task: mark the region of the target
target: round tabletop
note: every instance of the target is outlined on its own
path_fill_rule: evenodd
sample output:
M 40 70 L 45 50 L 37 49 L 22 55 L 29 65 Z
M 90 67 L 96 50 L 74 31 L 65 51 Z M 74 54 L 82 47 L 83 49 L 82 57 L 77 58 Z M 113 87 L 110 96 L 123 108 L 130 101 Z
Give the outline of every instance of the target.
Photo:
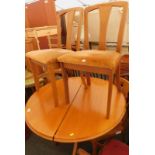
M 120 122 L 124 115 L 126 110 L 126 103 L 125 98 L 123 94 L 117 90 L 117 88 L 114 84 L 113 86 L 110 117 L 108 120 L 106 117 L 106 112 L 108 89 L 108 81 L 101 79 L 91 78 L 91 85 L 87 89 L 83 86 L 79 77 L 75 77 L 73 78 L 69 78 L 69 88 L 70 104 L 65 103 L 64 93 L 63 80 L 57 80 L 57 87 L 59 91 L 58 95 L 59 103 L 59 107 L 54 107 L 54 103 L 52 89 L 50 83 L 41 88 L 31 96 L 27 103 L 26 108 L 26 122 L 30 129 L 38 135 L 44 138 L 55 141 L 60 142 L 80 142 L 90 140 L 102 136 L 115 127 Z

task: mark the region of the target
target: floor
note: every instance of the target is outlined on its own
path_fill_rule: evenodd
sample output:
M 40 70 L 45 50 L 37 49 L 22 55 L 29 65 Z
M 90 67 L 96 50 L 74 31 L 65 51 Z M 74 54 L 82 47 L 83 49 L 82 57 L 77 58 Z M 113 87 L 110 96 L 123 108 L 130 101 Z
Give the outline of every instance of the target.
M 59 143 L 55 143 L 51 141 L 47 140 L 44 139 L 38 136 L 31 132 L 25 143 L 25 155 L 71 155 L 72 153 L 73 148 L 73 144 Z M 78 143 L 78 147 L 82 148 L 88 152 L 90 153 L 92 152 L 91 143 L 89 142 Z M 128 136 L 128 132 L 127 130 L 126 137 L 125 136 L 127 145 L 129 141 Z M 115 136 L 114 138 L 119 139 L 121 138 L 119 134 L 116 138 Z
M 31 133 L 28 139 L 26 140 L 25 145 L 25 155 L 70 155 L 72 154 L 73 144 L 57 143 L 52 142 L 44 139 L 32 133 Z M 88 151 L 89 152 L 91 152 L 91 144 L 88 142 L 83 142 L 85 143 L 80 143 L 78 146 Z

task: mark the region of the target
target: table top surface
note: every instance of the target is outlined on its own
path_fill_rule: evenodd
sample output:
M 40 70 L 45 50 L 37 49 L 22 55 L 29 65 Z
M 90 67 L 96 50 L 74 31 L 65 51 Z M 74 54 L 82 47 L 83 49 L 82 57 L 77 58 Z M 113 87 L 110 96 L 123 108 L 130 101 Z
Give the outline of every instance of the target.
M 44 26 L 42 27 L 27 28 L 26 31 L 26 37 L 31 37 L 29 38 L 33 37 L 32 38 L 37 36 L 38 37 L 48 36 L 52 35 L 56 35 L 57 33 L 57 26 Z
M 63 118 L 67 110 L 71 104 L 67 104 L 65 103 L 64 92 L 63 81 L 61 80 L 57 80 L 57 84 L 56 82 L 59 91 L 58 96 L 59 101 L 59 105 L 58 107 L 54 107 L 54 103 L 53 92 L 51 85 L 52 84 L 48 84 L 42 87 L 30 97 L 26 105 L 26 122 L 28 126 L 33 132 L 42 137 L 51 140 L 53 140 L 54 135 Z M 71 88 L 69 92 L 70 94 L 70 101 L 71 103 L 73 99 L 79 88 L 81 84 L 81 83 L 80 79 L 69 79 L 69 84 L 70 88 Z M 73 86 L 73 81 L 75 82 L 74 87 L 71 87 L 72 84 Z
M 28 101 L 26 105 L 26 122 L 29 127 L 33 132 L 42 137 L 47 139 L 52 140 L 59 142 L 80 142 L 90 140 L 102 136 L 112 129 L 120 122 L 123 117 L 125 113 L 126 107 L 125 109 L 126 103 L 125 98 L 123 94 L 117 90 L 116 86 L 113 85 L 111 110 L 110 118 L 106 120 L 106 105 L 108 90 L 108 81 L 100 79 L 92 78 L 90 87 L 85 89 L 81 82 L 81 78 L 75 77 L 77 78 L 69 78 L 69 86 L 70 104 L 65 104 L 63 81 L 61 80 L 57 80 L 57 86 L 59 91 L 58 95 L 59 103 L 59 107 L 54 107 L 54 102 L 52 94 L 52 89 L 50 84 L 46 85 L 33 94 Z

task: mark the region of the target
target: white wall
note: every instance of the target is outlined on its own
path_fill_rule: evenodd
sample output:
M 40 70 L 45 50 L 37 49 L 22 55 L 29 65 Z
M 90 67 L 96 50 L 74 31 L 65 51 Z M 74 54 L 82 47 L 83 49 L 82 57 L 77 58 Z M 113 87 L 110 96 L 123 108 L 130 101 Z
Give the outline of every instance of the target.
M 107 34 L 107 39 L 106 37 L 107 42 L 116 42 L 117 38 L 118 29 L 119 25 L 119 21 L 121 16 L 121 12 L 120 8 L 114 8 L 113 7 L 112 12 L 110 16 L 108 27 Z M 90 35 L 90 41 L 94 42 L 98 42 L 99 40 L 99 30 L 100 28 L 99 21 L 100 23 L 99 18 L 99 11 L 97 10 L 95 10 L 90 13 L 89 14 L 88 24 L 90 26 L 88 27 Z M 126 24 L 125 28 L 124 35 L 123 45 L 126 45 L 129 41 L 129 28 L 128 15 L 127 17 Z M 82 29 L 82 35 L 81 37 L 83 41 L 84 39 L 84 32 Z
M 121 16 L 121 12 L 119 8 L 114 8 L 113 7 L 112 12 L 110 16 L 108 27 L 107 34 L 107 39 L 106 37 L 107 42 L 116 42 L 117 38 L 118 29 L 119 25 L 120 18 Z M 90 41 L 97 42 L 98 42 L 99 38 L 99 30 L 100 28 L 99 21 L 100 23 L 99 18 L 99 12 L 100 11 L 96 10 L 90 13 L 89 14 L 89 18 L 88 22 L 89 28 L 90 37 Z M 129 28 L 128 17 L 127 19 L 124 33 L 124 37 L 123 44 L 124 44 L 128 43 L 129 39 L 129 37 L 128 33 L 129 29 L 127 28 Z

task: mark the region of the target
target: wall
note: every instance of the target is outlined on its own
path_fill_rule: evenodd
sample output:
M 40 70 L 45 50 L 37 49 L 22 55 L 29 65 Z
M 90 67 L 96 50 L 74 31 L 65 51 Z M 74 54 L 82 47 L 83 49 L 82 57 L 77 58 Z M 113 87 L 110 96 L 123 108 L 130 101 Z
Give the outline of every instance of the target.
M 112 13 L 110 17 L 109 22 L 107 33 L 107 39 L 106 37 L 107 42 L 116 42 L 117 38 L 116 40 L 118 29 L 118 25 L 119 27 L 118 23 L 120 19 L 121 16 L 120 11 L 118 8 L 113 8 L 112 11 Z M 89 18 L 88 22 L 89 28 L 90 37 L 90 41 L 94 42 L 98 42 L 99 40 L 99 27 L 100 29 L 99 22 L 99 11 L 97 10 L 95 10 L 90 13 L 89 14 Z M 129 32 L 129 27 L 128 18 L 127 18 L 124 34 L 123 46 L 124 45 L 126 45 L 129 41 L 129 35 L 128 30 Z M 82 35 L 83 37 L 83 34 Z

